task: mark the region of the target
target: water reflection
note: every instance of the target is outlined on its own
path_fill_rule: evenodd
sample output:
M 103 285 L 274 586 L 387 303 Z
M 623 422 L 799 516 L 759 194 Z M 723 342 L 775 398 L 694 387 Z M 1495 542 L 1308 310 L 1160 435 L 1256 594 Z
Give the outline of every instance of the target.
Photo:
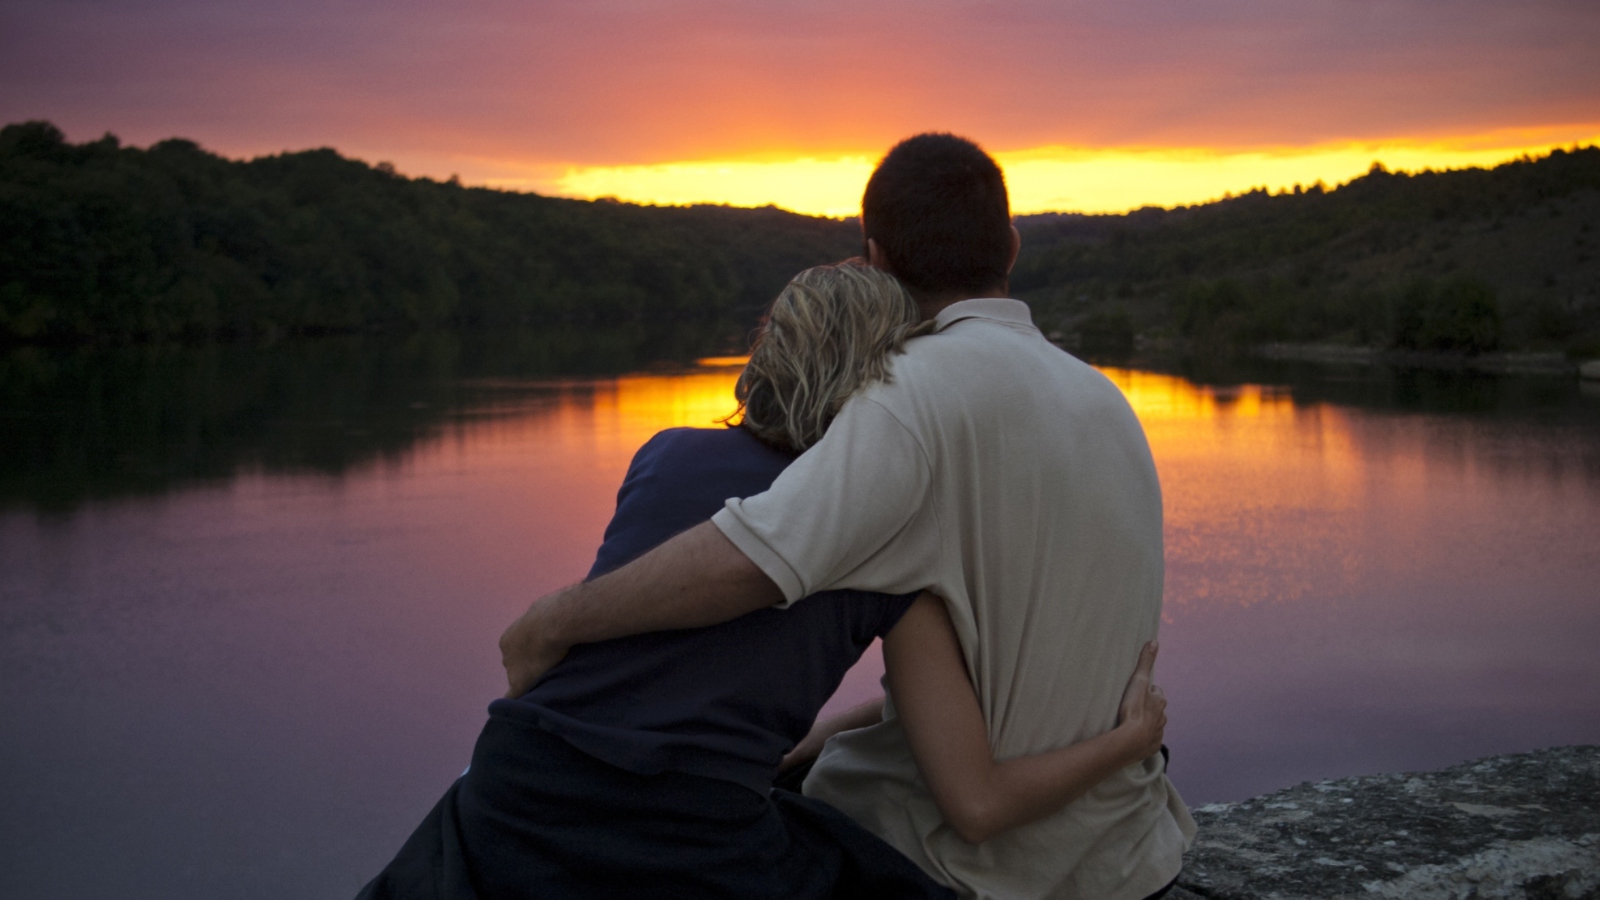
M 501 688 L 494 641 L 500 629 L 534 596 L 577 578 L 589 565 L 628 459 L 649 433 L 675 425 L 706 425 L 730 411 L 734 370 L 718 369 L 679 376 L 426 378 L 415 374 L 379 390 L 370 415 L 343 415 L 329 445 L 347 441 L 344 452 L 311 458 L 304 452 L 337 402 L 308 389 L 300 402 L 268 406 L 275 419 L 255 426 L 205 407 L 175 421 L 207 423 L 197 440 L 224 444 L 205 468 L 184 457 L 172 462 L 168 481 L 64 478 L 62 465 L 41 472 L 67 489 L 18 486 L 15 496 L 72 499 L 74 507 L 0 513 L 0 714 L 9 724 L 0 752 L 7 802 L 0 816 L 0 896 L 349 897 L 382 863 L 467 757 L 486 704 Z M 157 426 L 141 451 L 157 462 L 183 428 Z M 346 385 L 382 382 L 332 365 L 310 371 Z M 69 454 L 58 429 L 46 444 Z M 99 491 L 113 499 L 85 503 L 83 494 Z M 356 372 L 385 370 L 368 360 Z
M 1204 388 L 1176 376 L 1109 368 L 1104 372 L 1125 392 L 1146 431 L 1163 483 L 1169 568 L 1179 575 L 1167 603 L 1215 602 L 1248 605 L 1265 600 L 1287 600 L 1304 595 L 1328 575 L 1327 566 L 1354 563 L 1328 546 L 1327 521 L 1357 504 L 1360 461 L 1345 414 L 1328 406 L 1297 407 L 1289 390 L 1255 385 Z M 1295 516 L 1296 542 L 1286 548 L 1274 540 L 1286 514 Z
M 189 484 L 223 481 L 242 471 L 339 474 L 373 460 L 395 460 L 461 412 L 478 408 L 497 383 L 523 387 L 540 379 L 615 374 L 693 359 L 743 341 L 744 325 L 712 321 L 621 325 L 609 328 L 565 326 L 491 333 L 423 333 L 404 338 L 346 337 L 292 342 L 264 348 L 233 345 L 137 347 L 59 352 L 32 348 L 0 354 L 0 506 L 69 510 L 88 499 L 155 494 Z
M 1586 639 L 1600 628 L 1600 407 L 1565 380 L 1459 378 L 1457 373 L 1354 372 L 1339 380 L 1283 379 L 1288 384 L 1203 386 L 1171 375 L 1108 368 L 1145 424 L 1164 486 L 1168 569 L 1163 665 L 1174 707 L 1174 773 L 1181 787 L 1199 799 L 1242 797 L 1307 778 L 1442 765 L 1476 755 L 1600 739 L 1600 667 Z M 1460 386 L 1466 393 L 1419 411 L 1417 384 Z M 1328 396 L 1359 397 L 1362 404 L 1333 403 Z
M 8 803 L 0 813 L 0 896 L 348 896 L 382 863 L 462 764 L 500 678 L 495 637 L 531 597 L 582 575 L 593 555 L 629 457 L 652 432 L 675 425 L 708 426 L 731 411 L 736 368 L 673 363 L 728 351 L 724 338 L 633 335 L 589 339 L 581 366 L 549 336 L 338 341 L 260 350 L 234 348 L 7 357 L 0 365 L 0 635 L 0 764 Z M 1600 624 L 1600 401 L 1568 381 L 1365 371 L 1327 375 L 1283 366 L 1243 374 L 1105 367 L 1146 425 L 1166 496 L 1168 585 L 1160 675 L 1172 699 L 1173 774 L 1191 801 L 1236 798 L 1309 778 L 1442 765 L 1480 754 L 1600 739 L 1600 660 L 1589 645 Z M 871 659 L 846 682 L 847 697 L 870 691 L 879 663 Z

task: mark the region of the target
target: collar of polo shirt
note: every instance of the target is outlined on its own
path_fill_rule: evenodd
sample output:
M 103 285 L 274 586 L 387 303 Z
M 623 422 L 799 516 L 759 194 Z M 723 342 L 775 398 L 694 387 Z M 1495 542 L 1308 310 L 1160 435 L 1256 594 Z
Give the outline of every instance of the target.
M 956 302 L 942 309 L 935 317 L 936 331 L 943 330 L 957 321 L 970 318 L 986 318 L 1014 324 L 1033 326 L 1031 311 L 1025 302 L 1007 298 L 975 298 Z

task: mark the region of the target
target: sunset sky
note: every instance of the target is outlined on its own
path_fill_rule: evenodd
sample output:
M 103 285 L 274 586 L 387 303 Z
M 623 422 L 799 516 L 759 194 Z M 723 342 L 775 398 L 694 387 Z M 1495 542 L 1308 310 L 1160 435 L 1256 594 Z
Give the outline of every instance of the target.
M 1253 187 L 1347 181 L 1377 160 L 1401 169 L 1489 164 L 1522 154 L 1600 140 L 1600 1 L 1572 0 L 1120 0 L 1116 2 L 798 2 L 794 0 L 421 3 L 410 0 L 8 0 L 0 10 L 0 120 L 51 119 L 77 141 L 109 131 L 138 146 L 180 135 L 233 158 L 323 146 L 412 174 L 538 192 L 659 202 L 771 203 L 806 212 L 853 215 L 870 166 L 895 140 L 923 130 L 949 130 L 978 140 L 1006 166 L 1016 211 L 1108 211 L 1202 201 Z

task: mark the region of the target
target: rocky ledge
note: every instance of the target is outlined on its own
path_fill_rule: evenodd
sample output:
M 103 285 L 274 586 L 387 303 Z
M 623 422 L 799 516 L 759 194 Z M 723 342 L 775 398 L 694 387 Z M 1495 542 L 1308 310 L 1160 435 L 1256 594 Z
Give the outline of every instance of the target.
M 1420 900 L 1487 900 L 1494 898 L 1600 900 L 1600 746 L 1581 746 L 1486 758 L 1436 772 L 1360 777 L 1302 785 L 1239 803 L 1209 805 L 1194 811 L 1201 830 L 1173 894 L 1174 900 L 1298 900 L 1302 898 L 1416 898 Z

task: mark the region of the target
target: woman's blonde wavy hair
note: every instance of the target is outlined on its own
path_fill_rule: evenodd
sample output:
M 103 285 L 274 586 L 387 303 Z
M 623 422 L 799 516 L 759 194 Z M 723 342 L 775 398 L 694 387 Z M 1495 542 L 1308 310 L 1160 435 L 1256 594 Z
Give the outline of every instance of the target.
M 889 355 L 903 351 L 906 339 L 933 331 L 933 322 L 921 323 L 917 304 L 894 276 L 853 259 L 840 264 L 810 268 L 795 276 L 778 296 L 757 333 L 748 362 L 734 389 L 740 406 L 730 419 L 743 414 L 741 424 L 767 443 L 799 453 L 818 442 L 845 402 L 858 390 L 878 380 L 887 380 Z

